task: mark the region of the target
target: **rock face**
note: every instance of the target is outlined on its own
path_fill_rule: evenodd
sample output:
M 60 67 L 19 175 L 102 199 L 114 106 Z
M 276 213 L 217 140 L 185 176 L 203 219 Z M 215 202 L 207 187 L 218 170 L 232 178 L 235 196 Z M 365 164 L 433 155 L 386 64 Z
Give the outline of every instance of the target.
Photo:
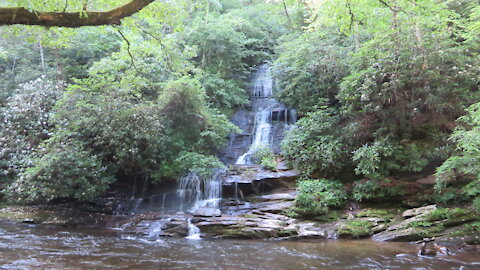
M 275 189 L 281 188 L 294 189 L 294 184 L 296 180 L 301 174 L 296 170 L 272 171 L 262 169 L 260 165 L 234 165 L 233 168 L 226 176 L 223 183 L 225 195 L 237 198 L 242 198 L 251 194 L 259 194 L 272 191 Z

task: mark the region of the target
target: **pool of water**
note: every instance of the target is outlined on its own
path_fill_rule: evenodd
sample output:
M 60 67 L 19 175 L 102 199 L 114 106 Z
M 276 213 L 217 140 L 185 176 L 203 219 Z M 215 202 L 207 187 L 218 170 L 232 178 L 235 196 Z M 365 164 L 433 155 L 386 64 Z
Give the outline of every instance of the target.
M 417 245 L 405 243 L 381 243 L 368 240 L 352 241 L 289 242 L 233 240 L 190 240 L 178 238 L 154 238 L 126 235 L 119 232 L 114 232 L 94 230 L 57 228 L 14 223 L 0 220 L 0 269 L 175 269 L 480 269 L 480 260 L 461 261 L 448 258 L 421 257 L 417 255 Z

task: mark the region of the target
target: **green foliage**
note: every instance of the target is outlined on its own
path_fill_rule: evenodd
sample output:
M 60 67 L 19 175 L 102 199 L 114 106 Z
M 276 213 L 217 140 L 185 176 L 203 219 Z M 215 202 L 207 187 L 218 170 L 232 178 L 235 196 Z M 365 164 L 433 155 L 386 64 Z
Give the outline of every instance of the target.
M 47 144 L 44 155 L 34 161 L 35 166 L 28 169 L 20 175 L 19 179 L 6 190 L 9 197 L 15 200 L 25 202 L 31 202 L 48 201 L 55 198 L 70 197 L 81 200 L 92 200 L 97 196 L 103 193 L 114 179 L 107 169 L 97 157 L 74 141 L 69 141 L 56 144 Z
M 175 161 L 178 165 L 180 171 L 187 173 L 194 173 L 198 175 L 202 179 L 207 179 L 211 177 L 214 169 L 225 169 L 225 165 L 221 162 L 214 156 L 208 156 L 193 152 L 182 152 L 179 156 Z
M 268 50 L 275 42 L 276 37 L 283 31 L 282 27 L 274 15 L 265 10 L 260 10 L 253 7 L 246 7 L 246 8 L 219 15 L 212 14 L 208 14 L 203 17 L 199 16 L 192 22 L 191 27 L 184 35 L 187 43 L 197 48 L 198 52 L 196 59 L 201 68 L 223 79 L 233 79 L 237 80 L 246 78 L 249 71 L 248 67 L 259 64 L 264 60 L 269 57 Z
M 478 196 L 473 200 L 472 205 L 474 210 L 478 212 L 480 212 L 480 196 Z
M 299 120 L 294 128 L 288 131 L 282 143 L 282 153 L 287 160 L 295 167 L 303 171 L 306 175 L 325 176 L 329 176 L 334 175 L 344 168 L 348 158 L 348 145 L 343 141 L 341 136 L 337 131 L 335 127 L 339 122 L 338 117 L 331 116 L 327 110 L 320 110 L 316 112 L 307 114 L 307 116 Z
M 298 184 L 298 193 L 295 199 L 295 206 L 294 210 L 300 215 L 308 217 L 313 217 L 326 214 L 329 210 L 329 208 L 336 208 L 341 206 L 344 204 L 347 197 L 346 192 L 342 189 L 343 185 L 339 182 L 322 179 L 318 180 L 305 179 L 300 181 Z
M 317 110 L 324 105 L 332 105 L 336 103 L 336 95 L 339 90 L 339 83 L 348 73 L 347 59 L 349 54 L 352 50 L 352 43 L 336 31 L 314 31 L 306 32 L 301 35 L 297 36 L 293 34 L 282 38 L 285 40 L 277 49 L 278 57 L 273 66 L 273 72 L 279 87 L 282 91 L 279 95 L 280 100 L 290 106 L 298 109 L 300 113 L 304 113 Z
M 447 187 L 439 190 L 436 190 L 433 197 L 434 201 L 440 204 L 446 205 L 453 204 L 451 203 L 456 204 L 464 202 L 469 200 L 471 198 L 463 192 L 462 193 L 462 188 L 456 187 Z
M 387 139 L 378 139 L 371 145 L 366 144 L 354 151 L 352 159 L 356 163 L 355 174 L 362 175 L 370 179 L 382 180 L 392 172 L 419 172 L 427 165 L 428 161 L 423 156 L 422 151 L 414 144 L 397 144 L 393 143 Z
M 465 215 L 469 212 L 467 210 L 459 208 L 438 208 L 429 213 L 425 215 L 425 220 L 428 221 L 432 222 L 442 220 L 455 218 L 461 216 Z
M 277 49 L 279 56 L 274 66 L 274 72 L 283 91 L 279 97 L 289 105 L 298 107 L 302 118 L 297 125 L 285 138 L 283 150 L 287 159 L 296 167 L 308 175 L 346 179 L 363 177 L 376 180 L 395 179 L 424 170 L 430 170 L 429 166 L 444 158 L 453 120 L 463 114 L 463 107 L 478 100 L 479 56 L 479 43 L 467 41 L 472 38 L 478 41 L 478 33 L 473 34 L 470 29 L 477 24 L 471 19 L 477 16 L 476 5 L 465 2 L 454 4 L 450 1 L 434 4 L 430 1 L 416 2 L 400 0 L 395 3 L 404 13 L 390 9 L 378 1 L 363 1 L 347 2 L 339 0 L 313 4 L 307 3 L 312 13 L 310 28 L 301 34 L 287 36 L 284 41 Z
M 246 92 L 236 80 L 227 79 L 223 79 L 219 76 L 214 74 L 204 73 L 199 79 L 202 85 L 205 90 L 208 97 L 208 102 L 212 107 L 223 109 L 228 111 L 236 108 L 247 103 L 248 103 L 248 97 Z
M 452 135 L 450 139 L 456 143 L 456 152 L 444 162 L 441 166 L 437 168 L 436 175 L 436 183 L 435 188 L 443 202 L 445 202 L 460 197 L 464 200 L 472 199 L 480 194 L 480 153 L 480 132 L 479 128 L 480 124 L 480 102 L 470 106 L 467 110 L 467 114 L 459 119 L 460 124 Z M 447 183 L 451 182 L 455 182 L 456 178 L 464 178 L 469 182 L 459 190 L 454 187 L 447 187 Z M 457 196 L 453 196 L 452 190 L 457 190 Z
M 375 180 L 362 180 L 354 182 L 352 193 L 353 199 L 357 201 L 374 200 L 380 200 L 394 198 L 404 196 L 406 192 L 403 184 L 398 184 L 381 181 Z
M 421 220 L 419 221 L 415 221 L 409 224 L 409 226 L 414 228 L 423 227 L 430 227 L 434 224 L 433 223 L 428 221 Z
M 253 162 L 260 164 L 264 169 L 271 170 L 275 170 L 276 168 L 276 159 L 275 155 L 271 149 L 267 146 L 261 146 L 254 150 L 252 157 Z
M 343 237 L 346 236 L 356 238 L 365 237 L 370 235 L 374 233 L 371 232 L 371 228 L 374 227 L 374 223 L 368 220 L 360 219 L 353 219 L 345 222 L 342 226 L 337 232 L 339 236 Z

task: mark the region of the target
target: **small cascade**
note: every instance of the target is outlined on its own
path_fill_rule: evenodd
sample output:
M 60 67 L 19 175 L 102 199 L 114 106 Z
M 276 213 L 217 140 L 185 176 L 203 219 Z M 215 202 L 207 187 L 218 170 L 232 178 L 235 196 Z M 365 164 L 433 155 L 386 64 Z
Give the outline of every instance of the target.
M 133 199 L 133 202 L 131 212 L 133 213 L 137 212 L 139 208 L 143 201 L 143 198 L 135 198 L 137 199 Z
M 164 225 L 162 221 L 156 221 L 150 225 L 148 229 L 148 237 L 151 238 L 157 238 L 162 235 L 162 228 Z
M 213 169 L 212 176 L 208 179 L 201 179 L 197 173 L 189 173 L 185 176 L 180 178 L 178 181 L 178 188 L 177 193 L 180 198 L 180 211 L 188 210 L 193 211 L 199 208 L 218 208 L 221 200 L 222 192 L 222 183 L 225 173 L 225 169 Z
M 193 240 L 200 240 L 201 238 L 200 234 L 201 232 L 199 228 L 193 224 L 192 225 L 191 219 L 189 219 L 187 220 L 188 226 L 188 236 L 186 236 L 186 239 Z

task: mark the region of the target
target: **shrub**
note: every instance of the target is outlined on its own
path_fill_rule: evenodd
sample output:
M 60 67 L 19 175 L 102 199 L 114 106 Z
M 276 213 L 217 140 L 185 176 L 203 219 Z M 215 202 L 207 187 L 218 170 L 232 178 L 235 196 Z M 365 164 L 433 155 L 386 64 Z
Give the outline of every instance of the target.
M 478 196 L 473 200 L 472 204 L 473 208 L 476 212 L 480 212 L 480 196 Z
M 316 112 L 307 114 L 306 116 L 298 121 L 295 127 L 287 132 L 282 143 L 282 153 L 289 163 L 310 177 L 329 177 L 334 176 L 344 168 L 349 158 L 349 151 L 348 147 L 342 140 L 337 128 L 334 126 L 338 124 L 338 117 L 332 117 L 327 110 L 321 110 Z
M 352 190 L 354 200 L 358 201 L 371 200 L 375 200 L 402 196 L 406 194 L 405 188 L 404 188 L 403 184 L 398 184 L 392 185 L 384 181 L 370 180 L 355 181 L 353 188 L 353 192 Z
M 214 156 L 209 155 L 205 155 L 194 152 L 182 152 L 179 156 L 175 161 L 180 172 L 185 173 L 194 173 L 200 176 L 201 179 L 207 179 L 211 177 L 213 169 L 225 169 L 225 165 L 221 162 Z
M 52 114 L 52 108 L 57 100 L 61 95 L 61 91 L 54 84 L 43 76 L 26 83 L 20 86 L 8 100 L 5 109 L 0 117 L 3 121 L 0 131 L 0 185 L 8 181 L 2 181 L 4 177 L 10 179 L 14 178 L 32 163 L 31 157 L 41 142 L 49 137 L 52 127 L 49 121 Z
M 19 179 L 10 186 L 7 190 L 9 196 L 18 201 L 29 202 L 42 202 L 51 200 L 55 198 L 72 198 L 83 200 L 92 200 L 97 196 L 102 194 L 107 189 L 109 184 L 114 180 L 111 173 L 104 167 L 99 159 L 89 151 L 84 149 L 81 145 L 73 141 L 66 141 L 68 142 L 47 146 L 48 152 L 34 162 L 34 166 L 29 168 L 20 175 Z
M 347 193 L 343 190 L 343 186 L 340 182 L 323 179 L 318 180 L 307 179 L 299 181 L 298 185 L 298 194 L 295 200 L 295 211 L 302 216 L 313 216 L 326 214 L 330 207 L 334 208 L 342 206 L 347 198 Z
M 276 168 L 276 158 L 272 150 L 267 146 L 261 146 L 256 149 L 255 150 L 252 156 L 254 162 L 260 164 L 264 168 L 270 170 L 275 170 Z
M 459 118 L 458 121 L 460 124 L 450 138 L 456 143 L 456 153 L 447 159 L 441 166 L 437 168 L 436 175 L 436 183 L 435 188 L 438 194 L 443 195 L 444 202 L 454 199 L 452 192 L 453 187 L 448 187 L 448 183 L 452 182 L 458 178 L 469 180 L 469 183 L 462 188 L 458 195 L 464 200 L 472 199 L 480 195 L 480 118 L 480 102 L 469 107 L 465 116 Z
M 407 171 L 414 172 L 419 172 L 428 164 L 427 160 L 423 157 L 421 152 L 415 144 L 400 144 L 386 138 L 385 138 L 375 140 L 372 144 L 365 144 L 354 151 L 352 159 L 356 164 L 355 173 L 359 175 L 362 175 L 370 179 L 381 180 L 395 172 L 403 172 Z

